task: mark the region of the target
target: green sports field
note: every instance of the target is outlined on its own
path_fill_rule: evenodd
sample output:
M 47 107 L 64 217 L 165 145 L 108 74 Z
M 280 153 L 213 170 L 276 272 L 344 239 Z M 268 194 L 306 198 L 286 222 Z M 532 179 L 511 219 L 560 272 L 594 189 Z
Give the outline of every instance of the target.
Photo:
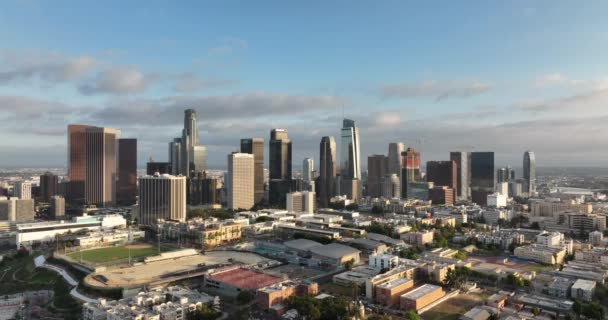
M 93 263 L 108 263 L 117 262 L 122 260 L 127 262 L 129 258 L 129 249 L 130 251 L 130 255 L 133 261 L 141 260 L 146 257 L 158 255 L 158 247 L 150 245 L 134 245 L 130 246 L 122 246 L 93 249 L 80 252 L 74 252 L 67 255 L 74 260 L 81 260 Z M 171 251 L 169 248 L 161 246 L 161 252 Z

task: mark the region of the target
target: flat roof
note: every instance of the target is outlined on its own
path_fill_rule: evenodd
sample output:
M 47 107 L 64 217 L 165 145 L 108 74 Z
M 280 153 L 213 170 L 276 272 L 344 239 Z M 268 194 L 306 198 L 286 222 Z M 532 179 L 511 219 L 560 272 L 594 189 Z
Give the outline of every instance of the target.
M 323 256 L 333 258 L 341 258 L 345 256 L 360 253 L 360 251 L 352 247 L 335 243 L 331 243 L 323 246 L 314 247 L 310 249 L 312 253 Z
M 260 272 L 257 272 L 242 268 L 236 268 L 225 271 L 221 271 L 210 275 L 210 279 L 220 282 L 222 282 L 237 288 L 253 290 L 269 286 L 281 281 L 283 279 Z
M 401 298 L 406 298 L 412 300 L 417 300 L 426 295 L 438 289 L 441 289 L 441 287 L 434 285 L 428 284 L 426 284 L 416 288 L 409 292 L 402 295 L 401 294 Z
M 314 247 L 321 246 L 322 246 L 322 244 L 312 240 L 306 239 L 294 239 L 296 240 L 292 240 L 285 242 L 284 241 L 284 245 L 290 248 L 298 250 L 308 250 Z
M 594 290 L 592 289 L 596 286 L 596 282 L 594 281 L 582 279 L 577 279 L 575 283 L 573 284 L 571 289 L 574 290 L 578 289 L 589 290 Z
M 408 282 L 413 282 L 413 280 L 406 278 L 398 278 L 378 285 L 379 288 L 388 289 L 390 289 Z

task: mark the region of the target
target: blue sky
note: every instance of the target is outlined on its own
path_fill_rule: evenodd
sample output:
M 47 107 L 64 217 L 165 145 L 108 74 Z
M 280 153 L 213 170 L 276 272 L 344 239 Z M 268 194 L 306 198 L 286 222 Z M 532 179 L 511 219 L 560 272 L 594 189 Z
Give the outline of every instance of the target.
M 158 161 L 166 160 L 166 143 L 179 134 L 183 109 L 194 108 L 199 112 L 200 141 L 209 147 L 210 166 L 225 167 L 226 154 L 236 149 L 240 138 L 253 136 L 267 138 L 272 127 L 287 127 L 294 144 L 294 166 L 298 167 L 305 156 L 318 157 L 318 144 L 322 135 L 338 135 L 341 113 L 356 120 L 360 126 L 363 155 L 387 152 L 389 142 L 402 141 L 422 150 L 423 161 L 447 159 L 449 151 L 473 146 L 475 150 L 495 150 L 498 164 L 520 166 L 525 149 L 536 150 L 539 166 L 603 166 L 608 155 L 604 129 L 608 114 L 608 85 L 606 55 L 608 45 L 607 1 L 566 2 L 546 1 L 301 1 L 120 1 L 48 1 L 23 0 L 0 3 L 0 119 L 7 125 L 0 127 L 0 167 L 19 165 L 66 165 L 66 124 L 76 122 L 120 128 L 124 137 L 138 137 L 140 164 L 151 156 Z

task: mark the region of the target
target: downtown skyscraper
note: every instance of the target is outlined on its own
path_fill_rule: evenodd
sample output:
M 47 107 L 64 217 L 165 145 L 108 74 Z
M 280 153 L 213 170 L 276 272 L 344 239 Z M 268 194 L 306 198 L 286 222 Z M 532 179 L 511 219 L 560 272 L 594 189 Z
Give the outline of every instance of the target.
M 261 204 L 264 199 L 264 138 L 249 138 L 247 139 L 241 139 L 240 144 L 240 149 L 241 153 L 253 154 L 254 158 L 254 200 L 256 204 Z
M 207 169 L 206 148 L 199 144 L 199 140 L 197 122 L 197 115 L 195 110 L 191 109 L 186 109 L 184 116 L 184 127 L 182 130 L 182 136 L 169 143 L 169 161 L 172 166 L 172 172 L 175 176 L 180 174 L 188 177 L 192 174 L 201 173 Z
M 533 151 L 525 151 L 523 159 L 523 170 L 524 188 L 524 192 L 528 194 L 528 198 L 534 195 L 536 191 L 536 162 L 535 155 Z
M 415 149 L 410 147 L 406 151 L 402 152 L 402 166 L 400 179 L 401 181 L 401 197 L 407 200 L 408 196 L 408 184 L 422 181 L 421 180 L 420 165 L 420 152 L 416 151 Z
M 340 194 L 345 195 L 349 198 L 355 200 L 359 199 L 361 195 L 361 180 L 360 155 L 360 143 L 359 130 L 356 126 L 354 120 L 348 119 L 343 119 L 343 126 L 341 130 L 341 141 L 340 164 L 340 180 L 339 184 L 340 188 Z
M 384 155 L 372 155 L 368 157 L 367 168 L 368 166 L 367 174 L 366 195 L 373 197 L 378 197 L 382 196 L 382 182 L 385 177 L 388 173 L 388 157 Z
M 388 174 L 395 174 L 400 177 L 402 165 L 402 154 L 405 150 L 405 145 L 401 142 L 395 142 L 389 144 L 388 159 Z
M 337 172 L 336 144 L 333 136 L 325 136 L 321 138 L 320 147 L 319 174 L 317 187 L 319 191 L 318 200 L 319 198 L 319 207 L 328 207 L 330 198 L 335 195 L 335 180 Z
M 67 199 L 73 202 L 84 203 L 85 195 L 86 163 L 86 142 L 85 131 L 89 128 L 94 128 L 94 126 L 75 124 L 70 124 L 67 129 L 68 133 L 68 167 L 67 174 L 69 182 L 68 186 Z
M 495 175 L 494 152 L 471 152 L 471 181 L 470 185 L 471 189 L 471 197 L 473 202 L 485 206 L 487 203 L 487 196 L 495 191 Z
M 284 207 L 286 199 L 286 194 L 291 191 L 292 167 L 292 144 L 288 137 L 288 133 L 286 129 L 272 129 L 270 137 L 269 146 L 269 204 L 271 205 Z
M 116 204 L 116 186 L 118 163 L 117 164 L 118 148 L 118 144 L 117 139 L 120 134 L 119 130 L 111 128 L 99 128 L 95 127 L 85 129 L 85 144 L 86 148 L 85 167 L 85 203 L 89 205 L 95 205 L 104 207 L 108 206 L 112 206 Z
M 470 152 L 456 151 L 458 152 L 450 152 L 450 160 L 455 161 L 457 169 L 456 198 L 460 200 L 466 200 L 470 199 L 471 164 L 471 156 Z

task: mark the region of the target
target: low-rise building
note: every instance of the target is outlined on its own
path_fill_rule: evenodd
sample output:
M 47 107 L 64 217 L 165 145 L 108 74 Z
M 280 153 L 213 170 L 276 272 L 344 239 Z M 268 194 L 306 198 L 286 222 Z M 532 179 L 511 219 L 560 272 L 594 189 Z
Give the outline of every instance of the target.
M 441 287 L 439 286 L 429 284 L 425 284 L 410 291 L 400 296 L 400 305 L 401 309 L 406 310 L 412 310 L 417 311 L 443 297 L 445 293 Z
M 431 244 L 433 241 L 434 237 L 434 233 L 431 231 L 418 231 L 416 232 L 411 232 L 403 234 L 400 235 L 400 238 L 406 242 L 406 243 L 418 246 L 423 246 L 426 244 Z
M 400 297 L 405 293 L 410 290 L 414 287 L 414 281 L 410 279 L 406 278 L 399 278 L 392 280 L 388 281 L 376 286 L 375 291 L 375 299 L 376 303 L 389 307 L 391 307 L 395 305 L 399 305 L 400 301 Z
M 566 254 L 566 250 L 562 248 L 554 248 L 532 244 L 533 245 L 522 246 L 515 248 L 514 253 L 516 257 L 529 260 L 538 262 L 540 263 L 553 265 L 554 264 L 563 264 Z
M 107 246 L 130 243 L 137 240 L 144 239 L 145 237 L 145 231 L 133 229 L 116 229 L 116 230 L 96 232 L 92 232 L 86 235 L 75 237 L 76 245 L 82 248 L 89 248 Z
M 591 302 L 593 299 L 596 286 L 597 282 L 583 279 L 579 279 L 574 282 L 571 288 L 571 298 L 581 300 L 587 302 Z
M 565 299 L 570 297 L 570 289 L 574 282 L 572 279 L 563 277 L 553 277 L 552 281 L 546 285 L 546 293 L 551 296 Z
M 349 246 L 344 245 L 335 243 L 331 243 L 323 246 L 318 246 L 310 248 L 310 252 L 312 253 L 313 257 L 321 261 L 322 265 L 334 266 L 338 266 L 346 263 L 352 260 L 355 265 L 359 264 L 361 251 L 358 250 Z
M 385 269 L 390 270 L 397 266 L 399 261 L 399 257 L 394 255 L 388 254 L 373 254 L 368 257 L 368 266 L 381 270 Z
M 299 296 L 314 295 L 318 295 L 318 284 L 314 282 L 298 281 L 289 280 L 258 289 L 256 293 L 256 300 L 261 309 L 266 310 L 275 307 L 275 309 L 279 305 L 285 304 L 288 298 L 295 295 Z

